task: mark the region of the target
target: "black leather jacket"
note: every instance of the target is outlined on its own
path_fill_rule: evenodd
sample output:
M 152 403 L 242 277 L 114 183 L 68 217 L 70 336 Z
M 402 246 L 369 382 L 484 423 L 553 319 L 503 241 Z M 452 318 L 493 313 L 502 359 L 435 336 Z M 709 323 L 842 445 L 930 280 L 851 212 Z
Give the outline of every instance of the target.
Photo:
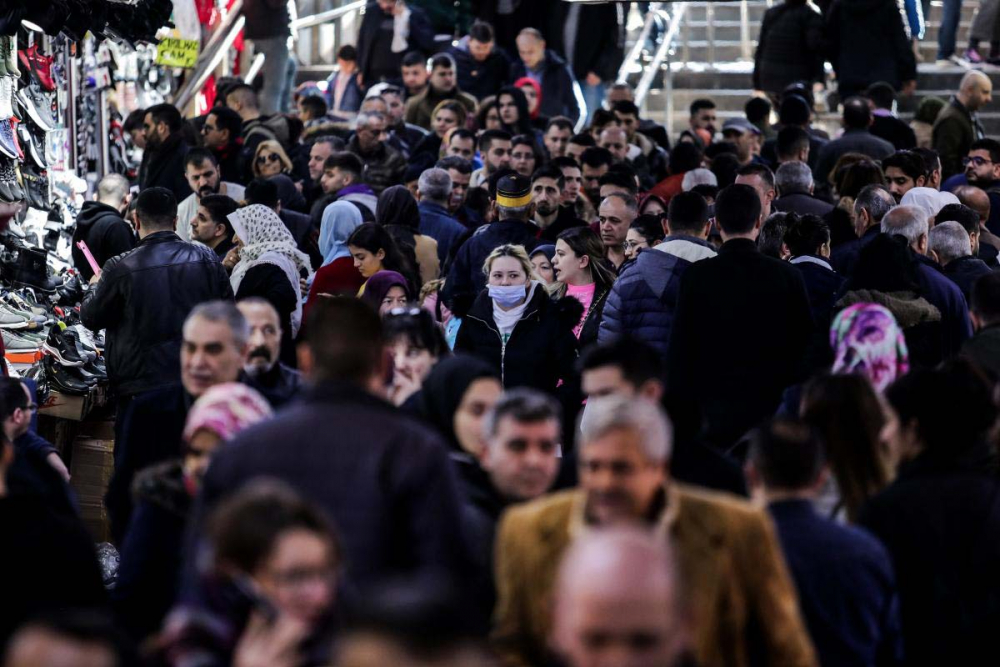
M 94 331 L 106 329 L 106 356 L 109 379 L 120 396 L 129 396 L 178 381 L 180 368 L 179 356 L 184 320 L 196 304 L 215 299 L 233 299 L 233 292 L 225 270 L 213 251 L 203 246 L 184 242 L 172 231 L 153 232 L 140 241 L 135 249 L 107 261 L 100 279 L 85 297 L 81 310 L 83 325 Z

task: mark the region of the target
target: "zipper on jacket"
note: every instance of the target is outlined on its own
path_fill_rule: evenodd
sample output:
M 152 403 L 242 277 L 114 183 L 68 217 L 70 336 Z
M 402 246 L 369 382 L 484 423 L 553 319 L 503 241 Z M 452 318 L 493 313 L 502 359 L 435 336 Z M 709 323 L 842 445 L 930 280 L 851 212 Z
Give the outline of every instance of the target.
M 489 323 L 473 315 L 467 314 L 466 317 L 480 322 L 496 333 L 501 343 L 501 385 L 505 388 L 505 354 L 507 345 L 512 337 L 517 325 L 522 321 L 535 314 L 538 311 L 536 310 L 524 315 L 516 322 L 505 342 L 503 336 L 495 326 L 495 322 L 493 322 L 493 326 Z

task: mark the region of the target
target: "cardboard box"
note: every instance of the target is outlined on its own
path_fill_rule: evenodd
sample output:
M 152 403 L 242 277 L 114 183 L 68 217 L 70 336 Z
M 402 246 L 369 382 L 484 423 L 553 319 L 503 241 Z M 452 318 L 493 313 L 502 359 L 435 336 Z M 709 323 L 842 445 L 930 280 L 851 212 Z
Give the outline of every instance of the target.
M 40 415 L 66 419 L 76 421 L 81 421 L 95 408 L 105 404 L 107 396 L 106 389 L 99 386 L 86 395 L 76 395 L 64 394 L 55 390 L 51 391 L 47 399 L 39 408 Z
M 81 519 L 95 543 L 106 542 L 110 541 L 110 526 L 107 513 L 102 503 L 95 504 L 81 500 L 79 506 Z
M 82 438 L 78 438 L 73 444 L 70 468 L 72 486 L 82 504 L 91 504 L 103 507 L 103 498 L 114 470 L 114 441 Z

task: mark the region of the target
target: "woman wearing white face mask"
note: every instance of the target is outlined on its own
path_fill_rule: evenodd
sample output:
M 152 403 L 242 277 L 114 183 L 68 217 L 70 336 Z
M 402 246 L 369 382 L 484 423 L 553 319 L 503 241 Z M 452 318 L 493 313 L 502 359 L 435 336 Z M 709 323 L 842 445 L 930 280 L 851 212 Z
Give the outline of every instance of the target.
M 479 295 L 464 319 L 456 341 L 455 350 L 469 352 L 494 365 L 499 370 L 504 388 L 526 386 L 553 393 L 561 380 L 568 385 L 574 378 L 578 344 L 572 330 L 582 316 L 582 307 L 574 298 L 552 302 L 535 272 L 524 247 L 519 245 L 504 245 L 495 249 L 484 263 L 488 286 Z

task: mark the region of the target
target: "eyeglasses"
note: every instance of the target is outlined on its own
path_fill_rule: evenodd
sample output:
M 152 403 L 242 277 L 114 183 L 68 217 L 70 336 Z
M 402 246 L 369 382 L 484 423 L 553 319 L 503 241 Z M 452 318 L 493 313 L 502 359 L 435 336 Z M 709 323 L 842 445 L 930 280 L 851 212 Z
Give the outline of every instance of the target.
M 966 157 L 962 159 L 962 163 L 963 167 L 967 167 L 971 163 L 978 167 L 994 163 L 994 161 L 984 158 L 980 156 L 974 156 L 970 157 Z
M 259 155 L 256 161 L 257 165 L 262 165 L 268 162 L 279 162 L 281 158 L 278 154 L 273 153 L 269 155 Z
M 644 240 L 640 241 L 626 240 L 623 245 L 624 249 L 628 250 L 632 250 L 638 248 L 647 248 L 649 247 L 648 243 Z

